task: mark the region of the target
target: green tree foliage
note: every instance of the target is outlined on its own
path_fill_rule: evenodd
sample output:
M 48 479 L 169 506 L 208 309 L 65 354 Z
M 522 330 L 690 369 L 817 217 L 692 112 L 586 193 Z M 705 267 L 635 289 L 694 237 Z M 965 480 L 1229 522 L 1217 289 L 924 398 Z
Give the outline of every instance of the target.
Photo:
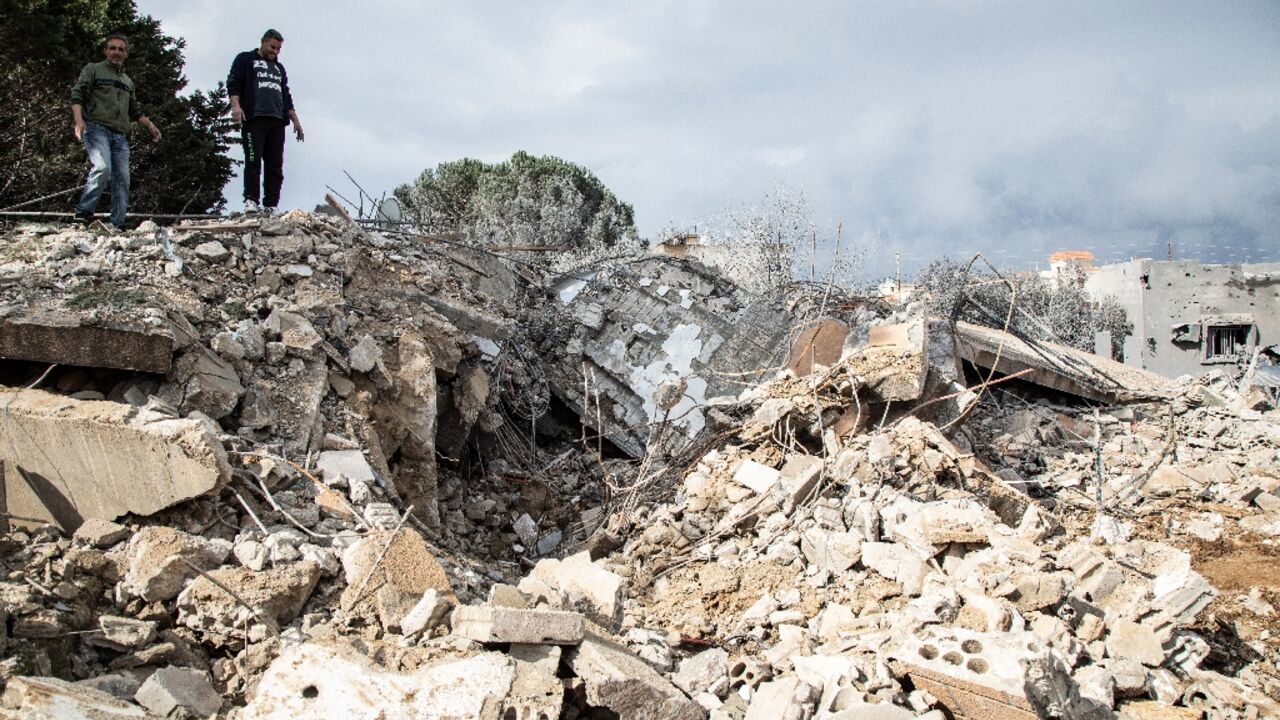
M 917 288 L 928 293 L 931 313 L 990 327 L 1003 328 L 1012 301 L 1015 307 L 1010 329 L 1027 337 L 1062 344 L 1093 353 L 1095 333 L 1104 330 L 1111 332 L 1113 357 L 1118 356 L 1125 336 L 1133 332 L 1123 309 L 1110 297 L 1098 303 L 1084 289 L 1085 274 L 1081 270 L 1065 271 L 1055 280 L 1042 277 L 1037 273 L 1002 273 L 1003 278 L 1013 285 L 1014 291 L 1002 280 L 976 265 L 968 267 L 948 258 L 942 258 L 925 267 L 916 277 Z
M 489 164 L 471 158 L 445 163 L 424 171 L 412 184 L 405 184 L 393 191 L 406 216 L 428 233 L 460 232 L 473 241 L 491 245 L 558 245 L 574 251 L 612 249 L 623 251 L 638 248 L 639 242 L 630 205 L 619 201 L 588 169 L 552 156 L 536 157 L 521 151 L 505 162 Z
M 158 21 L 138 14 L 134 0 L 0 0 L 0 96 L 6 99 L 0 106 L 0 208 L 77 186 L 85 181 L 87 162 L 82 146 L 73 139 L 69 91 L 84 64 L 102 60 L 103 39 L 108 32 L 122 32 L 130 38 L 126 70 L 134 81 L 142 109 L 161 129 L 165 137 L 156 145 L 141 128 L 131 134 L 132 158 L 131 212 L 215 212 L 223 207 L 222 189 L 232 176 L 232 162 L 226 152 L 233 140 L 225 88 L 181 94 L 188 82 L 183 75 L 183 40 L 164 35 Z M 75 200 L 72 193 L 24 209 L 67 210 Z

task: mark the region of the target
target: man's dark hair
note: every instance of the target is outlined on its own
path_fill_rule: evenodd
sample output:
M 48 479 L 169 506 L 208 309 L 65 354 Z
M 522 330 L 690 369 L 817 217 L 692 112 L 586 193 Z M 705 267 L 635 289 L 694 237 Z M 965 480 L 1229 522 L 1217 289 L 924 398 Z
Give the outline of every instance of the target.
M 123 42 L 127 48 L 129 44 L 129 39 L 125 34 L 118 32 L 112 32 L 105 37 L 104 45 L 108 43 L 112 40 L 119 40 Z
M 270 39 L 281 42 L 285 41 L 283 37 L 276 29 L 268 29 L 264 34 L 261 39 L 263 41 Z

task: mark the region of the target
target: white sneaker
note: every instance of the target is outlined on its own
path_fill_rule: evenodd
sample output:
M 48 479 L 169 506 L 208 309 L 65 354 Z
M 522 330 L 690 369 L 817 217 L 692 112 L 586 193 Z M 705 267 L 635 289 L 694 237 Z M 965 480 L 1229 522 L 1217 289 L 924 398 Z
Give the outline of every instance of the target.
M 263 212 L 270 216 L 276 216 L 280 214 L 279 208 L 275 207 L 263 207 Z
M 250 199 L 246 199 L 244 205 L 244 211 L 246 214 L 251 213 L 256 213 L 260 211 L 260 208 L 258 202 Z

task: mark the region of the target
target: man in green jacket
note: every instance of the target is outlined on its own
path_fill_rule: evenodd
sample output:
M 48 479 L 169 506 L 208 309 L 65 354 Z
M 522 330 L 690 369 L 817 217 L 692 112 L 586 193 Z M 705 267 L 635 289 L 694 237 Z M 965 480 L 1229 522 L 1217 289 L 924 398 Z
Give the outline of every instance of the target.
M 132 81 L 124 71 L 124 62 L 128 55 L 128 39 L 120 33 L 107 36 L 104 62 L 86 64 L 71 91 L 71 98 L 75 138 L 84 143 L 91 165 L 87 183 L 75 210 L 75 217 L 78 222 L 90 222 L 109 177 L 112 189 L 110 223 L 118 229 L 124 229 L 130 183 L 128 129 L 134 120 L 147 129 L 156 143 L 161 139 L 161 132 L 139 109 Z

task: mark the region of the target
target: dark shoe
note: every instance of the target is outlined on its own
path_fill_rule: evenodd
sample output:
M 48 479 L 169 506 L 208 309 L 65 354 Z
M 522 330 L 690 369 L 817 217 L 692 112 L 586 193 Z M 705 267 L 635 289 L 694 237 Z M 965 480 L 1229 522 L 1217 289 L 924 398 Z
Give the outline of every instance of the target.
M 93 221 L 93 212 L 75 212 L 73 216 L 73 224 L 82 225 L 87 225 Z

